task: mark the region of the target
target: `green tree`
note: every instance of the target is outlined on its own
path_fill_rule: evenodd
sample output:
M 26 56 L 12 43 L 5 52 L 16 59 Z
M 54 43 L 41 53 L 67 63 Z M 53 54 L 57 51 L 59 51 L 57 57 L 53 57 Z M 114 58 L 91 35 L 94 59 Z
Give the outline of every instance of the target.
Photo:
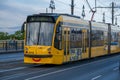
M 23 40 L 24 38 L 24 33 L 20 33 L 22 32 L 19 30 L 17 31 L 13 34 L 9 34 L 6 32 L 0 32 L 0 40 L 3 40 L 14 39 L 14 38 L 18 40 Z
M 19 30 L 17 31 L 16 31 L 14 35 L 16 39 L 21 40 L 25 39 L 24 38 L 24 33 L 20 33 L 22 32 Z
M 9 36 L 7 32 L 0 32 L 0 40 L 5 40 L 9 38 Z
M 9 39 L 11 39 L 15 38 L 15 35 L 14 34 L 10 34 L 9 37 Z

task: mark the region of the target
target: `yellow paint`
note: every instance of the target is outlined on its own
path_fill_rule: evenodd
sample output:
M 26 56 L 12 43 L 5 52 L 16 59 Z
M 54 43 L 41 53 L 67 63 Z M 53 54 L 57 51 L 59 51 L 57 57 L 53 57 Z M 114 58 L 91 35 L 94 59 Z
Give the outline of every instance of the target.
M 88 47 L 85 53 L 82 53 L 82 59 L 86 59 L 89 58 L 89 53 L 88 52 L 89 50 Z
M 99 46 L 101 47 L 92 47 L 91 50 L 91 57 L 101 56 L 107 54 L 107 50 L 104 49 L 104 46 Z
M 111 49 L 111 54 L 113 54 L 119 52 L 120 52 L 120 49 L 117 45 L 113 46 L 112 44 Z
M 52 58 L 40 58 L 40 61 L 36 62 L 32 59 L 34 58 L 24 57 L 24 63 L 27 63 L 32 64 L 30 63 L 34 64 L 32 63 L 41 64 L 53 64 L 53 62 Z
M 63 50 L 58 50 L 54 48 L 54 40 L 56 29 L 56 27 L 59 21 L 62 21 L 62 17 L 59 17 L 56 22 L 55 26 L 54 27 L 54 31 L 52 43 L 52 46 L 40 46 L 36 45 L 30 46 L 25 46 L 24 49 L 24 54 L 30 54 L 35 55 L 33 54 L 38 55 L 44 55 L 49 54 L 48 48 L 49 49 L 50 47 L 51 50 L 51 54 L 54 56 L 51 58 L 40 58 L 41 60 L 37 62 L 34 61 L 33 58 L 28 57 L 24 57 L 24 63 L 32 63 L 47 64 L 62 64 L 63 62 Z
M 24 49 L 24 54 L 31 54 L 35 55 L 33 54 L 38 55 L 45 55 L 49 54 L 49 51 L 48 51 L 50 48 L 50 51 L 53 56 L 54 57 L 48 58 L 40 58 L 40 61 L 36 62 L 32 59 L 34 58 L 24 57 L 24 63 L 30 63 L 34 64 L 32 63 L 41 64 L 62 64 L 66 62 L 69 62 L 70 61 L 70 57 L 72 57 L 76 56 L 76 54 L 72 54 L 68 53 L 68 55 L 64 55 L 64 49 L 63 51 L 64 47 L 64 44 L 68 45 L 66 47 L 66 51 L 70 50 L 68 49 L 70 44 L 69 38 L 70 38 L 68 34 L 69 28 L 65 28 L 66 32 L 67 30 L 66 38 L 67 36 L 66 42 L 65 44 L 63 40 L 62 39 L 62 43 L 63 47 L 62 45 L 62 50 L 58 50 L 55 48 L 54 47 L 54 40 L 56 29 L 57 24 L 61 21 L 62 22 L 63 20 L 61 15 L 57 20 L 55 25 L 54 27 L 54 31 L 52 43 L 52 46 L 40 46 L 36 45 L 30 46 L 25 46 Z M 98 47 L 92 47 L 91 50 L 91 57 L 95 57 L 99 56 L 106 55 L 108 51 L 107 50 L 106 48 L 105 50 L 105 46 L 102 46 Z M 87 46 L 86 51 L 87 52 L 82 52 L 82 53 L 78 58 L 78 60 L 85 59 L 89 58 L 89 50 Z M 86 42 L 87 37 L 85 36 L 87 36 L 87 32 L 86 30 L 82 30 L 83 35 L 82 36 L 82 42 L 83 40 L 82 47 L 84 47 L 85 48 L 87 43 Z M 120 52 L 120 48 L 117 46 L 112 46 L 111 53 L 113 53 Z M 63 36 L 61 37 L 63 38 Z

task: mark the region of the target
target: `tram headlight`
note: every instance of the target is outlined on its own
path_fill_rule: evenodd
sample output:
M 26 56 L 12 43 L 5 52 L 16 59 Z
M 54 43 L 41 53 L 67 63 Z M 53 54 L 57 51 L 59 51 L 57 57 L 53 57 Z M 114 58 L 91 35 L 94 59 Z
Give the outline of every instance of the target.
M 48 51 L 51 52 L 51 48 L 48 48 Z
M 51 48 L 48 48 L 48 53 L 51 54 Z
M 25 48 L 26 51 L 28 51 L 28 48 Z
M 28 53 L 28 49 L 29 48 L 25 47 L 25 53 Z

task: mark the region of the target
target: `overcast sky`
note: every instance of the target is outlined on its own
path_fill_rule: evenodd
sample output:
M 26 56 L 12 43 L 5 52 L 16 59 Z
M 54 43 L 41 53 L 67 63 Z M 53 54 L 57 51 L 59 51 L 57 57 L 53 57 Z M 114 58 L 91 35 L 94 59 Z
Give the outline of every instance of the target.
M 46 8 L 50 8 L 49 7 L 50 0 L 0 0 L 0 31 L 2 31 L 10 33 L 14 33 L 15 31 L 20 29 L 22 24 L 25 20 L 27 16 L 33 14 L 42 13 L 46 12 Z M 86 17 L 85 18 L 86 20 L 90 20 L 90 19 L 92 15 L 88 6 L 86 3 L 86 0 L 73 0 L 75 1 L 74 4 L 75 2 L 74 14 L 78 16 L 81 16 L 82 11 L 82 7 L 84 4 L 85 8 L 85 13 Z M 54 12 L 59 13 L 66 13 L 70 14 L 71 13 L 70 10 L 70 6 L 71 0 L 54 0 L 55 4 L 55 8 L 56 8 Z M 104 11 L 106 15 L 106 21 L 107 23 L 111 23 L 111 9 L 97 9 L 97 13 L 95 14 L 94 19 L 95 21 L 102 22 L 102 20 L 103 16 L 102 15 Z M 97 0 L 97 6 L 109 7 L 112 1 L 114 1 L 116 6 L 120 6 L 120 0 Z M 94 7 L 94 0 L 88 0 L 92 8 Z M 115 15 L 116 15 L 120 14 L 120 9 L 115 9 Z M 118 24 L 120 24 L 120 16 L 118 16 Z M 50 12 L 50 9 L 47 10 Z

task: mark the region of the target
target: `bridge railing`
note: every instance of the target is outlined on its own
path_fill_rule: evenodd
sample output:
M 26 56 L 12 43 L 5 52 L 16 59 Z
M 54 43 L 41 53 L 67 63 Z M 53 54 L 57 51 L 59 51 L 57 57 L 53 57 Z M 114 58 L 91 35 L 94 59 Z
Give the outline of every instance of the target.
M 22 40 L 0 40 L 0 53 L 5 52 L 12 52 L 23 51 L 24 47 L 24 41 Z

